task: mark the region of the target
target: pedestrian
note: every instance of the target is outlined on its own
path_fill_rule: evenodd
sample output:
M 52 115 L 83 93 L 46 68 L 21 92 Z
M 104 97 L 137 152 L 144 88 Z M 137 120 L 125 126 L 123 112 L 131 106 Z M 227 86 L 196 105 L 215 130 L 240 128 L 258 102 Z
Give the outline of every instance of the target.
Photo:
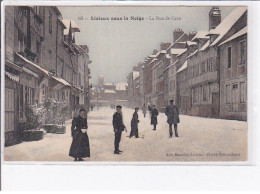
M 81 158 L 90 157 L 90 152 L 89 139 L 87 134 L 86 129 L 88 129 L 87 120 L 85 117 L 86 113 L 85 109 L 80 109 L 79 111 L 79 115 L 78 117 L 74 117 L 72 122 L 71 131 L 72 138 L 73 138 L 69 153 L 69 156 L 74 157 L 74 161 L 83 161 L 83 159 Z
M 167 106 L 166 111 L 165 113 L 167 117 L 167 121 L 169 125 L 169 132 L 170 138 L 171 138 L 173 134 L 172 129 L 172 125 L 174 125 L 175 135 L 175 137 L 179 137 L 178 135 L 177 128 L 177 124 L 180 122 L 179 117 L 179 111 L 177 106 L 175 104 L 174 106 L 174 101 L 172 100 L 170 100 L 170 105 Z
M 156 130 L 156 125 L 158 124 L 157 117 L 159 114 L 158 110 L 156 108 L 154 104 L 151 111 L 151 125 L 155 126 L 154 127 L 153 131 L 154 130 Z
M 134 137 L 139 138 L 138 131 L 138 123 L 140 122 L 138 118 L 138 113 L 139 109 L 137 106 L 135 109 L 135 113 L 134 111 L 133 116 L 131 122 L 131 129 L 130 136 L 129 135 L 130 139 L 132 136 L 136 136 Z
M 146 110 L 147 110 L 145 103 L 142 108 L 143 114 L 145 119 L 146 114 Z
M 91 111 L 93 111 L 93 107 L 94 108 L 92 104 L 91 106 Z
M 115 135 L 114 148 L 115 146 L 114 154 L 122 154 L 120 153 L 124 151 L 119 150 L 119 144 L 121 140 L 121 136 L 123 131 L 125 130 L 127 132 L 125 125 L 123 124 L 122 107 L 121 105 L 117 105 L 116 108 L 116 113 L 114 113 L 113 118 L 113 122 L 112 122 L 113 124 Z

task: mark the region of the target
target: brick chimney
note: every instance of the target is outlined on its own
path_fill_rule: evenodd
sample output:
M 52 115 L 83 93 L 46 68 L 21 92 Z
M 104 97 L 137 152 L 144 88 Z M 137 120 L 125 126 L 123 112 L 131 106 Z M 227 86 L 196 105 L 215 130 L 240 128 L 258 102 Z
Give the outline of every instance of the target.
M 171 45 L 171 43 L 167 42 L 161 42 L 160 46 L 161 50 L 165 50 L 169 48 Z
M 221 12 L 219 8 L 220 7 L 213 6 L 209 13 L 209 30 L 214 29 L 220 24 L 221 20 Z
M 193 38 L 197 33 L 196 31 L 191 31 L 193 32 L 189 32 L 189 40 L 192 40 Z
M 184 34 L 183 30 L 178 28 L 174 30 L 173 35 L 173 42 L 174 42 Z

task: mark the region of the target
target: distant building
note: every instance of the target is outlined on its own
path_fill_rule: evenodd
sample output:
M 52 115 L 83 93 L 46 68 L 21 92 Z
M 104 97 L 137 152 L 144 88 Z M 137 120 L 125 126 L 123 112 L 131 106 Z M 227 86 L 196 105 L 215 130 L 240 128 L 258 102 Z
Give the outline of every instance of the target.
M 101 86 L 104 84 L 104 76 L 100 75 L 98 77 L 98 85 Z
M 105 83 L 101 85 L 103 86 L 97 86 L 92 88 L 91 103 L 90 101 L 91 104 L 96 106 L 97 107 L 113 107 L 119 104 L 119 105 L 126 106 L 127 104 L 127 93 L 126 91 L 127 83 L 123 82 L 119 83 Z

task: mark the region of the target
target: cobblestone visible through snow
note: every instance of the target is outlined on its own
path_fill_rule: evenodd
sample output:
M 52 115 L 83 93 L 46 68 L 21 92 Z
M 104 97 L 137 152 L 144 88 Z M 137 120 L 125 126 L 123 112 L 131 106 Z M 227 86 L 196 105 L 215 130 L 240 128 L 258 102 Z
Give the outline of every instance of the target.
M 132 109 L 123 109 L 124 121 L 128 131 L 123 133 L 120 145 L 120 149 L 124 151 L 121 155 L 114 155 L 114 136 L 112 122 L 112 116 L 115 111 L 108 108 L 102 108 L 99 110 L 95 110 L 88 115 L 88 123 L 89 127 L 88 132 L 90 143 L 91 157 L 85 161 L 153 161 L 157 162 L 172 161 L 239 161 L 247 159 L 247 122 L 228 120 L 201 118 L 182 115 L 180 117 L 181 122 L 178 126 L 179 138 L 169 138 L 168 126 L 166 122 L 166 117 L 164 113 L 159 113 L 157 131 L 153 131 L 150 124 L 149 113 L 145 119 L 139 110 L 140 125 L 139 123 L 139 139 L 133 138 L 129 139 L 128 137 L 131 129 L 130 124 L 133 112 Z M 73 161 L 68 155 L 72 139 L 70 134 L 71 120 L 66 123 L 66 134 L 46 134 L 43 140 L 31 142 L 25 142 L 9 147 L 5 147 L 4 152 L 5 161 Z

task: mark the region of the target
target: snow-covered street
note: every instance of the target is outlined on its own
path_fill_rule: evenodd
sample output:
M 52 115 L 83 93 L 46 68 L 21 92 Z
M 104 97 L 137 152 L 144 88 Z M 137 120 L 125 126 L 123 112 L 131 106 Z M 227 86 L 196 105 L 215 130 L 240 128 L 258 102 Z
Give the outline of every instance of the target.
M 180 115 L 180 123 L 178 126 L 179 138 L 169 138 L 168 125 L 166 121 L 166 117 L 164 113 L 160 113 L 158 117 L 158 123 L 157 130 L 153 132 L 148 113 L 145 119 L 139 110 L 139 134 L 140 138 L 128 138 L 131 129 L 130 123 L 134 110 L 123 108 L 123 116 L 125 124 L 127 127 L 127 133 L 123 132 L 120 147 L 123 152 L 120 156 L 113 153 L 114 149 L 114 135 L 112 123 L 112 118 L 114 111 L 109 108 L 101 108 L 101 109 L 90 112 L 88 116 L 88 134 L 90 143 L 91 157 L 84 161 L 152 161 L 156 162 L 173 161 L 242 161 L 247 159 L 247 122 L 227 120 L 202 118 Z M 73 158 L 68 156 L 70 146 L 72 141 L 70 128 L 71 126 L 71 121 L 66 122 L 66 134 L 46 134 L 43 140 L 31 142 L 25 142 L 9 147 L 5 147 L 4 152 L 5 161 L 73 161 Z

